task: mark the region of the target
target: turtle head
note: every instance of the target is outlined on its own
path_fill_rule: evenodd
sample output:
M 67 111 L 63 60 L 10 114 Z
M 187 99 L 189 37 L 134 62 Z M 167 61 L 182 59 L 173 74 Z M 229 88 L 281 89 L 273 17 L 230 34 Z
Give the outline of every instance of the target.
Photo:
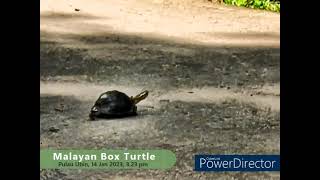
M 89 116 L 90 120 L 95 120 L 95 119 L 100 113 L 99 106 L 98 108 L 95 104 L 91 109 Z
M 143 100 L 148 96 L 149 92 L 147 90 L 145 91 L 144 91 L 140 93 L 134 97 L 131 97 L 131 99 L 135 105 L 136 104 L 138 103 L 142 100 Z

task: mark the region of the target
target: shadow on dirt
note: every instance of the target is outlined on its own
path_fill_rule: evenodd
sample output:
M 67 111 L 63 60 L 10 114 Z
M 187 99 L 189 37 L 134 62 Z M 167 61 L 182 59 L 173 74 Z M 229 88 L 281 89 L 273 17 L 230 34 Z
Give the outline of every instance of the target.
M 270 111 L 270 109 L 259 108 L 254 104 L 240 103 L 232 99 L 228 99 L 220 103 L 210 103 L 192 102 L 174 101 L 162 104 L 160 108 L 151 109 L 143 106 L 138 106 L 138 116 L 115 119 L 99 119 L 100 122 L 94 121 L 88 121 L 88 113 L 93 102 L 82 101 L 72 96 L 56 96 L 40 95 L 40 124 L 41 134 L 48 131 L 51 127 L 62 129 L 69 128 L 72 126 L 82 126 L 83 123 L 87 123 L 101 127 L 105 126 L 104 132 L 107 137 L 111 132 L 110 123 L 116 124 L 121 123 L 129 124 L 136 123 L 136 129 L 130 134 L 124 133 L 125 136 L 118 138 L 114 141 L 104 141 L 98 146 L 109 146 L 113 143 L 120 147 L 136 148 L 141 146 L 156 147 L 161 146 L 161 139 L 167 138 L 165 144 L 172 144 L 173 146 L 188 145 L 207 142 L 206 147 L 210 147 L 215 144 L 220 143 L 224 143 L 223 150 L 229 150 L 233 152 L 248 150 L 241 145 L 246 146 L 251 137 L 258 135 L 267 134 L 277 136 L 279 135 L 280 117 L 280 112 L 276 111 Z M 152 125 L 151 130 L 146 132 L 140 123 L 141 120 L 148 124 Z M 112 131 L 117 131 L 121 132 L 127 127 L 117 126 L 118 129 L 112 129 Z M 78 131 L 79 128 L 68 130 L 68 134 L 72 134 L 72 131 Z M 262 144 L 263 141 L 254 140 L 254 143 Z M 144 141 L 138 141 L 145 133 Z M 261 147 L 260 151 L 263 151 L 265 147 Z M 91 132 L 92 136 L 94 136 L 95 132 Z M 254 150 L 259 151 L 259 147 Z M 69 145 L 70 142 L 64 142 Z M 266 139 L 267 137 L 260 136 Z M 129 142 L 137 142 L 135 143 L 128 143 Z M 90 146 L 90 143 L 85 146 Z M 68 139 L 63 140 L 68 141 Z
M 88 14 L 80 13 L 82 14 L 74 13 L 70 13 L 52 12 L 48 12 L 46 13 L 41 13 L 40 15 L 40 19 L 43 20 L 76 20 L 83 20 L 98 19 L 102 17 L 95 16 Z M 104 19 L 106 18 L 104 17 L 103 17 Z
M 208 33 L 203 33 L 203 34 L 215 36 L 230 38 L 243 39 L 253 39 L 257 40 L 260 39 L 267 40 L 265 39 L 272 40 L 279 40 L 279 34 L 271 33 L 259 33 L 255 32 L 249 33 L 238 33 L 222 32 L 216 33 L 218 32 L 213 33 L 207 32 Z
M 81 97 L 71 96 L 60 96 L 56 95 L 40 94 L 40 134 L 46 133 L 50 132 L 50 128 L 63 129 L 68 128 L 72 125 L 78 126 L 86 122 L 91 123 L 95 123 L 98 121 L 105 121 L 114 122 L 129 121 L 127 120 L 133 121 L 139 119 L 144 118 L 149 115 L 152 115 L 152 113 L 149 113 L 148 108 L 141 106 L 138 107 L 139 113 L 137 116 L 133 116 L 118 118 L 98 118 L 93 121 L 89 119 L 90 108 L 94 105 L 94 101 L 85 101 L 81 100 Z
M 130 178 L 161 177 L 165 176 L 169 179 L 182 179 L 194 177 L 212 179 L 221 179 L 221 173 L 209 173 L 205 175 L 193 171 L 193 155 L 202 153 L 213 154 L 243 154 L 274 153 L 279 154 L 280 148 L 280 112 L 261 108 L 253 104 L 241 103 L 235 100 L 226 100 L 220 103 L 169 101 L 158 108 L 150 108 L 138 106 L 138 116 L 120 119 L 88 121 L 89 112 L 94 102 L 84 101 L 80 97 L 70 96 L 54 96 L 46 94 L 40 94 L 40 135 L 41 141 L 46 141 L 48 147 L 97 149 L 102 148 L 136 148 L 153 149 L 158 148 L 172 150 L 177 156 L 177 162 L 174 168 L 167 171 L 150 170 L 142 171 L 137 170 L 127 171 L 71 171 L 65 170 L 40 172 L 43 179 L 55 176 L 67 179 L 88 178 L 105 179 L 118 175 L 126 175 Z M 219 46 L 208 46 L 182 42 L 170 37 L 157 37 L 146 34 L 137 34 L 105 33 L 81 35 L 68 33 L 60 34 L 41 31 L 40 50 L 40 81 L 55 81 L 64 80 L 64 77 L 73 76 L 75 80 L 83 80 L 96 83 L 136 86 L 144 86 L 151 90 L 155 89 L 165 91 L 171 89 L 187 87 L 191 88 L 207 86 L 214 87 L 238 87 L 248 88 L 252 86 L 276 83 L 280 81 L 280 48 Z M 52 20 L 56 28 L 68 28 L 72 26 L 54 22 L 56 20 L 66 20 L 82 30 L 96 30 L 107 31 L 105 26 L 88 27 L 80 20 L 93 20 L 98 17 L 68 14 L 43 14 L 41 20 Z M 271 179 L 272 175 L 265 173 L 223 173 L 226 179 L 238 178 L 243 179 Z M 244 38 L 261 38 L 275 39 L 276 35 L 251 33 Z M 242 34 L 222 34 L 221 36 L 233 38 L 243 38 Z
M 238 102 L 234 99 L 228 99 L 218 103 L 185 102 L 183 101 L 174 101 L 162 106 L 159 112 L 160 117 L 167 120 L 159 121 L 160 124 L 156 126 L 161 130 L 174 132 L 183 131 L 184 128 L 192 130 L 200 130 L 204 133 L 210 133 L 210 131 L 227 130 L 235 130 L 235 129 L 247 131 L 249 129 L 256 131 L 278 127 L 280 120 L 280 113 L 276 111 L 272 111 L 267 108 L 258 108 L 254 103 L 242 103 Z M 190 132 L 180 133 L 193 135 L 194 133 Z
M 42 94 L 40 96 L 40 134 L 47 133 L 45 132 L 50 132 L 50 128 L 63 129 L 70 125 L 71 122 L 76 124 L 84 121 L 86 115 L 89 119 L 88 115 L 90 102 L 85 102 L 80 100 L 75 97 L 71 96 L 54 96 Z
M 40 37 L 46 37 L 41 39 L 40 62 L 40 75 L 41 80 L 53 80 L 57 77 L 62 76 L 86 76 L 87 81 L 123 84 L 139 85 L 165 89 L 183 87 L 199 87 L 206 86 L 223 87 L 227 86 L 244 87 L 256 85 L 262 85 L 266 83 L 279 83 L 280 79 L 280 52 L 279 48 L 220 47 L 216 46 L 207 46 L 176 42 L 175 40 L 169 40 L 165 37 L 156 38 L 151 36 L 129 35 L 125 34 L 109 33 L 90 35 L 60 34 L 60 37 L 67 40 L 71 40 L 78 43 L 71 45 L 62 43 L 54 42 L 54 38 L 50 38 L 50 33 L 42 31 Z
M 173 101 L 163 105 L 158 109 L 139 112 L 146 118 L 150 117 L 154 123 L 153 129 L 160 133 L 156 138 L 151 134 L 145 137 L 146 141 L 142 141 L 129 145 L 130 148 L 146 147 L 160 147 L 167 146 L 166 148 L 175 151 L 175 148 L 189 146 L 189 148 L 197 148 L 203 152 L 222 153 L 229 151 L 235 153 L 246 153 L 248 150 L 262 153 L 266 151 L 275 153 L 279 151 L 278 146 L 270 145 L 260 146 L 269 140 L 273 141 L 279 139 L 280 117 L 280 112 L 276 111 L 271 111 L 267 108 L 259 108 L 254 104 L 240 103 L 233 99 L 229 99 L 219 103 L 207 103 L 193 102 Z M 119 138 L 125 142 L 134 142 L 139 140 L 140 136 L 126 136 Z M 137 129 L 138 133 L 143 133 L 144 129 Z M 122 144 L 124 146 L 128 148 L 128 144 Z M 147 141 L 150 137 L 150 142 Z
M 59 147 L 96 149 L 103 148 L 117 149 L 118 148 L 138 149 L 143 147 L 145 149 L 167 149 L 173 151 L 177 157 L 176 167 L 166 172 L 172 175 L 176 174 L 176 169 L 179 169 L 181 173 L 186 174 L 195 175 L 193 168 L 193 158 L 195 154 L 207 153 L 208 154 L 260 154 L 258 153 L 278 154 L 280 149 L 279 139 L 280 113 L 256 107 L 254 104 L 244 103 L 240 103 L 235 100 L 230 99 L 219 103 L 208 103 L 176 101 L 169 102 L 162 104 L 160 108 L 150 109 L 139 105 L 139 115 L 131 118 L 117 119 L 93 122 L 87 121 L 87 114 L 92 102 L 82 101 L 75 97 L 71 96 L 59 96 L 41 95 L 40 99 L 41 139 L 48 142 L 51 147 Z M 269 178 L 271 177 L 264 173 L 260 173 L 256 174 L 252 173 L 249 177 L 254 176 Z M 64 111 L 57 111 L 54 109 L 62 104 L 66 105 Z M 145 176 L 162 173 L 154 171 L 146 171 Z M 140 171 L 133 170 L 128 173 L 135 177 Z M 108 176 L 117 175 L 119 171 L 112 171 L 107 174 Z M 208 174 L 207 176 L 213 178 L 218 177 L 218 174 Z M 58 130 L 57 132 L 49 132 L 52 127 Z M 43 176 L 54 171 L 43 172 Z M 63 171 L 59 172 L 61 175 L 65 175 Z M 243 177 L 240 173 L 236 177 Z

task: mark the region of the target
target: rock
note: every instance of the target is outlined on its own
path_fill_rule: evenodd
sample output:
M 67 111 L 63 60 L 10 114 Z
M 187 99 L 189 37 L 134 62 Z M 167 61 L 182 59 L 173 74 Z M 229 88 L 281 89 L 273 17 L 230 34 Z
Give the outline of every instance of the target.
M 144 106 L 149 109 L 154 109 L 154 106 Z
M 243 86 L 245 84 L 242 82 L 238 82 L 237 85 L 239 86 Z
M 257 115 L 258 110 L 257 109 L 253 109 L 252 112 L 253 115 Z
M 59 131 L 61 129 L 54 127 L 50 127 L 49 130 L 50 132 L 54 132 L 55 133 Z
M 63 112 L 63 109 L 61 108 L 54 108 L 54 110 L 59 112 Z
M 64 110 L 64 103 L 63 105 L 61 102 L 60 107 L 57 107 L 53 109 L 56 111 L 63 112 Z
M 171 101 L 167 99 L 162 99 L 158 102 L 163 103 L 169 103 Z

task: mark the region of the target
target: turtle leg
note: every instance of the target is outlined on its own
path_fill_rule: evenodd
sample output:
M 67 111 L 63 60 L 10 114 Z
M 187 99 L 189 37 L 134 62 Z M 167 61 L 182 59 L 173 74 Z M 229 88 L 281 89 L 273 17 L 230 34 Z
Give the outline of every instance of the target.
M 90 120 L 89 118 L 90 121 L 94 121 L 96 117 L 94 117 L 96 116 L 92 114 L 94 113 L 90 113 L 89 116 Z
M 133 116 L 139 115 L 137 113 L 137 106 L 134 106 L 131 113 L 129 113 Z
M 96 119 L 101 113 L 98 111 L 91 111 L 89 115 L 90 120 L 92 121 Z

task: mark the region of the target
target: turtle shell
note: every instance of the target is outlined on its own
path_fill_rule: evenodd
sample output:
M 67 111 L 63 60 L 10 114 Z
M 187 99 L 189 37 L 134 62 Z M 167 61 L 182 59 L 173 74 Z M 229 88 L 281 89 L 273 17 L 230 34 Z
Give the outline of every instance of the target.
M 89 116 L 92 121 L 96 118 L 106 118 L 123 117 L 128 116 L 137 115 L 136 110 L 137 112 L 137 108 L 136 106 L 130 97 L 129 97 L 124 93 L 114 90 L 113 91 L 109 91 L 102 94 L 99 97 L 92 108 Z

